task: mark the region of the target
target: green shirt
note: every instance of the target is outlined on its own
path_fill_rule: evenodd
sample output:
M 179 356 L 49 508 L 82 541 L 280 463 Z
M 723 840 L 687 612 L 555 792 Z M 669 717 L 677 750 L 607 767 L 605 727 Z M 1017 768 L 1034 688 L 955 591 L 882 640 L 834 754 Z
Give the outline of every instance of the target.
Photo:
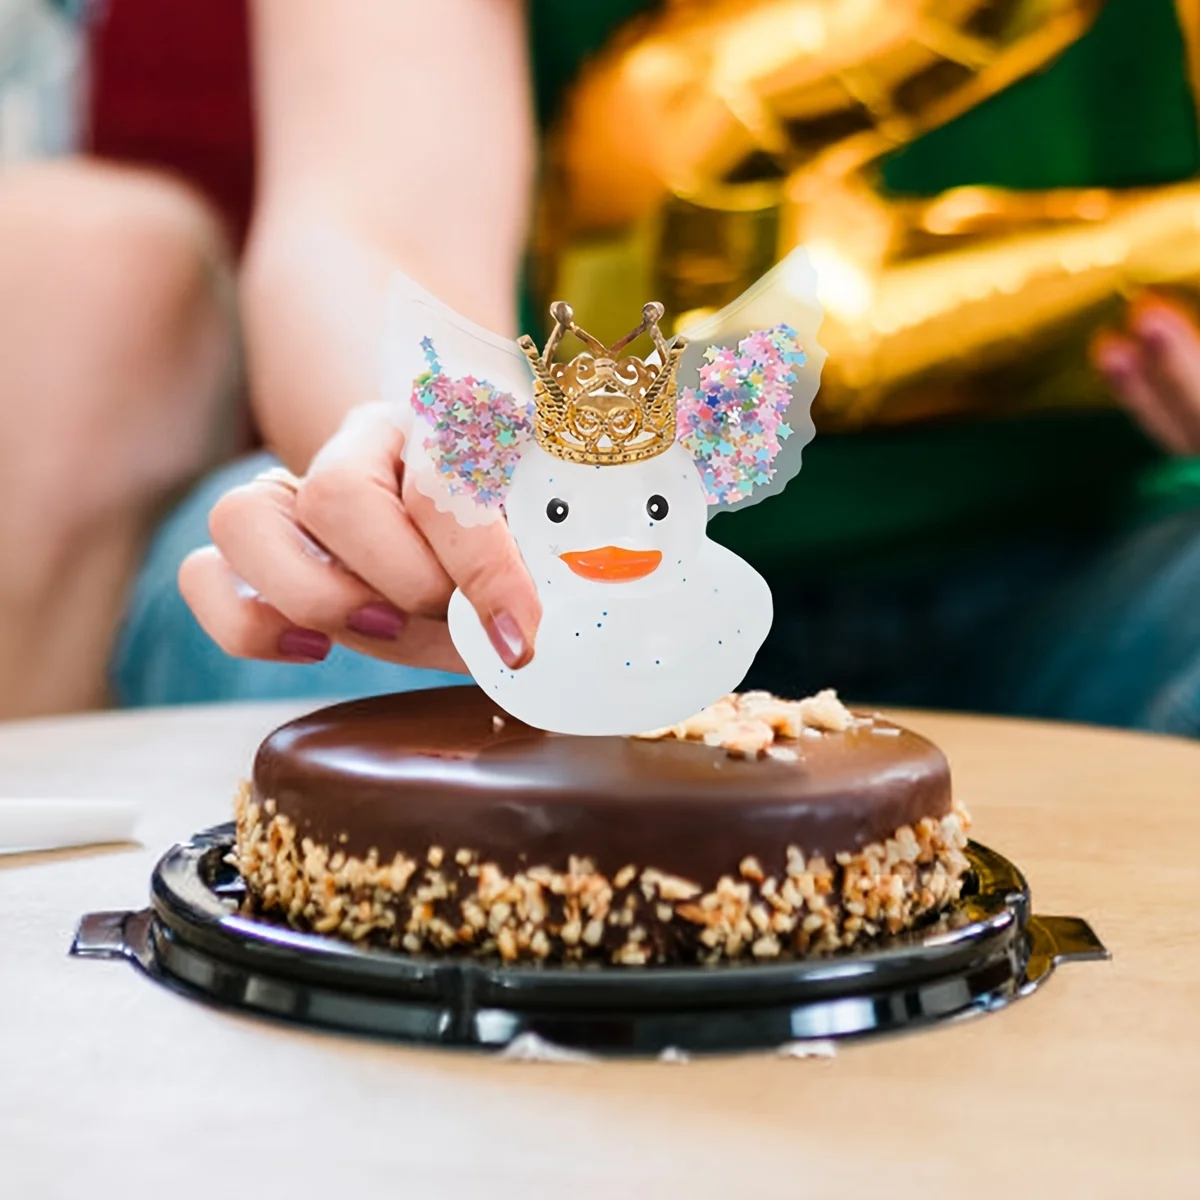
M 820 435 L 805 449 L 803 470 L 783 493 L 741 513 L 722 514 L 712 523 L 712 534 L 767 570 L 828 572 L 860 565 L 908 562 L 951 545 L 980 542 L 1036 528 L 1105 525 L 1154 505 L 1200 504 L 1200 463 L 1167 463 L 1122 413 L 1056 412 L 868 434 Z M 1184 44 L 1172 0 L 1109 0 L 1092 29 L 1042 73 L 1024 80 L 959 119 L 899 152 L 884 164 L 884 185 L 898 194 L 931 195 L 956 185 L 985 184 L 1016 188 L 1143 185 L 1187 179 L 1200 168 L 1196 107 L 1187 84 Z M 582 61 L 624 20 L 653 6 L 648 0 L 574 0 L 569 20 L 555 0 L 533 0 L 531 29 L 539 118 L 548 123 Z

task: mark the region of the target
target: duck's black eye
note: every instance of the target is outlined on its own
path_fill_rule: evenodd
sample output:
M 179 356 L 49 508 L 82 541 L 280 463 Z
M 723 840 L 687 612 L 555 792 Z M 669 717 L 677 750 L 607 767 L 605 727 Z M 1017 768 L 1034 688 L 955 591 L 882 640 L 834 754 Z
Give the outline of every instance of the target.
M 560 523 L 565 520 L 569 512 L 569 507 L 567 503 L 561 499 L 557 498 L 552 498 L 548 504 L 546 510 L 546 515 L 551 522 Z
M 662 495 L 656 494 L 650 497 L 646 505 L 646 510 L 648 514 L 653 520 L 660 521 L 665 518 L 669 510 L 668 502 Z

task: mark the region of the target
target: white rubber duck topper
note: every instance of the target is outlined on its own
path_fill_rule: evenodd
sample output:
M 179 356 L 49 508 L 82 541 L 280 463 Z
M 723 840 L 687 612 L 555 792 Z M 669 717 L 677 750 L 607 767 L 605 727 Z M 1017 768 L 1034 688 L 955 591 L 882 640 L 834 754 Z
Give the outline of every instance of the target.
M 808 261 L 798 250 L 734 304 L 668 343 L 659 330 L 662 306 L 647 304 L 638 328 L 609 348 L 578 327 L 567 304 L 553 305 L 554 331 L 541 352 L 527 337 L 516 344 L 473 325 L 404 277 L 394 282 L 385 355 L 385 393 L 405 434 L 405 468 L 422 491 L 466 526 L 506 518 L 544 605 L 533 660 L 514 672 L 497 656 L 471 604 L 456 590 L 448 607 L 451 639 L 477 682 L 512 716 L 543 730 L 580 735 L 629 735 L 679 723 L 738 687 L 770 630 L 773 612 L 769 586 L 748 564 L 706 536 L 706 519 L 722 509 L 748 506 L 782 488 L 799 471 L 802 447 L 814 436 L 810 410 L 825 355 L 815 342 L 821 314 Z M 772 327 L 751 333 L 764 293 L 787 309 Z M 576 336 L 586 350 L 567 363 L 553 361 L 565 336 Z M 644 360 L 620 353 L 640 335 L 649 335 L 655 352 Z

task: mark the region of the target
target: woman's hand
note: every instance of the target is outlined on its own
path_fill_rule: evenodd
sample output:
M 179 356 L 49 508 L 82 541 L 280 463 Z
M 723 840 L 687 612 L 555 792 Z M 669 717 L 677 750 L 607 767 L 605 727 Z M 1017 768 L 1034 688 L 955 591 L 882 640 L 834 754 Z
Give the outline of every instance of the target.
M 382 403 L 351 410 L 338 432 L 317 455 L 303 480 L 278 469 L 223 496 L 210 516 L 213 545 L 190 554 L 180 569 L 180 589 L 203 628 L 228 654 L 292 663 L 324 660 L 335 641 L 360 652 L 419 667 L 466 671 L 451 642 L 445 619 L 447 603 L 456 585 L 474 605 L 500 657 L 515 670 L 530 660 L 541 611 L 536 591 L 504 521 L 466 529 L 405 480 L 401 463 L 402 437 Z
M 1176 455 L 1200 455 L 1200 332 L 1193 318 L 1182 307 L 1156 296 L 1145 296 L 1131 306 L 1125 331 L 1101 333 L 1092 345 L 1092 357 L 1120 401 L 1155 441 Z

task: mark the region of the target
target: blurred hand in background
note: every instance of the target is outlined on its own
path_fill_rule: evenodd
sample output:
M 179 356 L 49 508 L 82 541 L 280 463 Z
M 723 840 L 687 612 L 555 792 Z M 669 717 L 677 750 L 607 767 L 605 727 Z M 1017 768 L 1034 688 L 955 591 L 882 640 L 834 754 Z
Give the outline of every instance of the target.
M 1131 304 L 1123 330 L 1102 332 L 1092 344 L 1092 359 L 1124 406 L 1154 440 L 1174 455 L 1200 455 L 1200 327 L 1187 309 L 1172 300 L 1149 293 Z

